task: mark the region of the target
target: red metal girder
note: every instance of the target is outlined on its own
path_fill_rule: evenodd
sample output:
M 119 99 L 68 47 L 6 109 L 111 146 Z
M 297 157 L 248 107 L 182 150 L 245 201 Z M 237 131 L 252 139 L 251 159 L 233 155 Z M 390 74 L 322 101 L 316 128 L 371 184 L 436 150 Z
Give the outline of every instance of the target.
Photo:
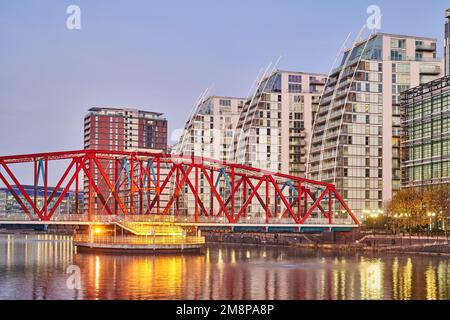
M 34 211 L 35 214 L 39 216 L 39 218 L 43 219 L 42 215 L 27 193 L 26 192 L 21 184 L 15 176 L 7 165 L 3 160 L 0 160 L 0 163 L 13 181 L 15 185 L 19 190 L 23 196 L 30 205 Z
M 266 205 L 265 209 L 266 215 L 266 224 L 270 223 L 269 222 L 270 213 L 269 206 L 269 183 L 266 179 L 265 187 L 265 191 Z
M 225 208 L 230 202 L 231 200 L 231 195 L 229 195 L 227 199 L 224 203 Z M 236 188 L 239 188 L 240 184 L 244 181 L 245 181 L 245 179 L 243 176 L 238 182 L 236 185 Z M 217 214 L 217 216 L 220 216 L 222 214 L 223 210 L 223 208 L 220 208 Z M 209 193 L 212 195 L 212 192 Z
M 47 196 L 48 196 L 48 157 L 45 157 L 44 162 L 44 204 L 43 213 L 41 213 L 45 216 L 48 216 L 48 204 L 49 204 Z
M 333 187 L 333 185 L 329 183 L 291 176 L 284 174 L 271 172 L 244 165 L 229 163 L 225 161 L 217 160 L 204 157 L 198 157 L 174 155 L 158 153 L 146 152 L 101 150 L 88 149 L 86 150 L 80 150 L 60 152 L 41 153 L 24 155 L 17 155 L 0 157 L 6 163 L 30 162 L 35 158 L 44 157 L 48 157 L 49 160 L 62 159 L 66 159 L 76 157 L 82 157 L 86 155 L 96 155 L 97 158 L 105 157 L 112 159 L 116 156 L 120 155 L 121 156 L 148 157 L 157 158 L 167 163 L 171 163 L 177 160 L 187 160 L 198 163 L 209 163 L 212 165 L 224 166 L 259 174 L 269 174 L 275 177 L 281 178 L 304 183 L 308 183 L 328 187 Z
M 199 200 L 198 202 L 199 196 L 198 190 L 199 188 L 199 183 L 198 170 L 198 166 L 196 166 L 195 169 L 195 188 L 193 191 L 195 198 L 194 204 L 195 206 L 194 210 L 195 222 L 198 223 L 198 212 Z M 190 179 L 186 179 L 189 181 L 190 183 Z
M 268 201 L 264 202 L 264 201 L 257 191 L 255 195 L 256 196 L 262 207 L 266 209 L 266 216 L 268 213 L 268 217 L 271 217 L 271 214 Z M 252 192 L 255 188 L 250 179 L 246 178 L 245 179 L 252 190 Z M 245 208 L 244 211 L 245 213 Z
M 263 182 L 267 180 L 267 176 L 264 175 L 259 181 L 255 188 L 253 190 L 249 197 L 244 203 L 236 217 L 233 220 L 233 222 L 237 222 L 240 217 L 245 209 L 247 208 L 250 203 L 252 199 L 258 191 L 259 188 Z
M 64 181 L 75 163 L 76 162 L 73 158 L 69 165 L 65 171 L 63 175 L 59 180 L 53 191 L 48 199 L 48 203 L 51 203 L 53 199 L 53 198 L 61 186 L 61 185 Z M 44 207 L 41 212 L 42 213 L 44 213 Z
M 116 200 L 123 213 L 123 214 L 128 215 L 128 212 L 126 208 L 120 199 L 120 197 L 118 196 L 114 187 L 111 183 L 109 179 L 95 155 L 92 156 L 92 159 L 95 163 L 96 164 L 99 171 L 107 185 L 110 190 L 110 191 Z
M 35 158 L 34 163 L 34 175 L 33 173 L 34 181 L 34 203 L 36 206 L 37 200 L 37 186 L 38 182 L 37 171 L 37 162 Z
M 158 215 L 160 214 L 159 210 L 159 201 L 160 195 L 163 191 L 168 183 L 169 183 L 171 177 L 178 166 L 178 164 L 173 163 L 173 165 L 165 179 L 159 189 L 159 193 L 157 192 L 156 196 L 152 201 L 152 202 L 147 209 L 146 215 L 147 214 L 149 214 L 153 208 L 155 204 L 157 204 L 158 202 Z M 160 184 L 160 179 L 158 179 L 157 183 Z
M 163 211 L 162 215 L 166 215 L 170 209 L 170 208 L 173 203 L 175 199 L 179 197 L 179 194 L 181 189 L 189 175 L 191 171 L 194 167 L 194 165 L 195 164 L 191 163 L 182 178 L 177 185 L 177 186 L 173 195 L 172 195 Z M 180 164 L 181 167 L 184 164 Z
M 198 202 L 202 211 L 205 216 L 209 216 L 209 215 L 205 207 L 204 206 L 203 201 L 201 200 L 199 195 L 197 195 L 198 199 Z M 193 193 L 194 193 L 195 188 L 194 187 L 188 178 L 186 181 L 186 182 Z M 183 173 L 181 174 L 185 174 L 184 168 L 180 167 L 180 171 Z
M 143 210 L 143 172 L 142 168 L 143 168 L 142 160 L 140 160 L 138 161 L 139 165 L 139 186 L 138 184 L 139 192 L 139 214 L 142 214 Z
M 130 200 L 130 214 L 134 214 L 134 172 L 134 156 L 133 154 L 130 158 L 130 173 L 129 171 L 130 179 L 130 188 L 129 192 Z
M 77 174 L 75 182 L 75 211 L 77 215 L 79 212 L 79 199 L 78 195 L 79 191 L 79 177 Z M 76 165 L 76 169 L 78 169 L 78 162 Z
M 328 188 L 326 188 L 321 194 L 318 199 L 317 199 L 309 209 L 303 218 L 300 223 L 303 224 L 310 215 L 315 208 L 319 205 L 323 198 L 326 194 L 328 192 Z
M 92 187 L 100 199 L 108 214 L 110 215 L 114 214 L 113 213 L 110 209 L 108 204 L 103 195 L 100 191 L 94 179 L 93 178 L 91 182 L 92 186 Z M 92 176 L 90 170 L 93 170 L 93 167 L 88 170 L 87 169 L 85 165 L 85 163 L 84 162 L 81 166 L 86 175 L 88 175 Z
M 156 185 L 157 205 L 157 213 L 159 216 L 160 212 L 160 198 L 161 193 L 160 186 L 160 174 L 161 160 L 158 156 L 157 161 L 157 181 Z
M 142 175 L 141 180 L 143 180 L 144 175 L 146 176 L 150 183 L 151 181 L 156 188 L 156 184 L 155 182 L 151 176 L 149 172 L 149 167 L 146 168 L 143 164 L 142 161 L 139 161 L 140 167 L 140 171 L 141 169 Z
M 233 221 L 230 216 L 229 213 L 224 204 L 223 201 L 218 193 L 216 188 L 215 187 L 213 182 L 209 176 L 204 166 L 202 165 L 200 165 L 200 167 L 210 187 L 216 198 L 224 212 L 229 222 Z
M 231 170 L 231 195 L 230 195 L 232 200 L 231 201 L 231 216 L 234 220 L 235 212 L 235 195 L 236 191 L 235 186 L 235 170 L 233 167 Z
M 77 168 L 69 181 L 63 191 L 58 198 L 50 212 L 45 218 L 44 220 L 50 220 L 54 213 L 56 209 L 64 198 L 75 179 L 75 178 L 79 173 L 81 169 L 81 167 L 84 167 L 85 163 L 85 159 L 83 159 L 80 164 Z
M 329 214 L 324 210 L 320 203 L 317 206 L 323 215 L 327 218 L 329 218 Z M 313 202 L 317 201 L 316 200 L 315 196 L 312 193 L 309 189 L 305 189 L 305 192 L 309 195 Z
M 118 187 L 117 184 L 119 180 L 119 170 L 120 162 L 118 159 L 114 159 L 113 161 L 114 165 L 114 183 L 116 190 L 120 190 L 120 184 Z M 118 215 L 118 203 L 115 197 L 114 198 L 114 214 L 117 215 Z
M 332 224 L 333 209 L 332 206 L 332 192 L 330 188 L 329 193 L 329 197 L 328 201 L 329 199 L 328 210 L 328 216 L 329 224 Z
M 300 222 L 293 211 L 292 208 L 289 203 L 286 199 L 282 192 L 280 190 L 278 186 L 276 181 L 274 180 L 272 176 L 268 176 L 268 179 L 270 179 L 275 189 L 275 197 L 278 192 L 280 198 L 284 204 L 285 206 L 289 211 L 289 212 L 296 223 L 298 223 Z

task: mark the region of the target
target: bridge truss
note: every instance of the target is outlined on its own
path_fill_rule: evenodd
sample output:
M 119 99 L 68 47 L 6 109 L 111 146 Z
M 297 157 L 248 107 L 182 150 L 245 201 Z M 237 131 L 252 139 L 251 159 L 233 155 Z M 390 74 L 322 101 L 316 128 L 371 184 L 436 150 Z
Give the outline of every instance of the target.
M 7 156 L 0 157 L 0 180 L 17 202 L 30 220 L 50 221 L 58 219 L 57 210 L 71 189 L 76 193 L 72 211 L 86 215 L 89 222 L 99 215 L 115 217 L 122 216 L 166 216 L 184 217 L 191 222 L 204 221 L 234 223 L 259 222 L 263 224 L 271 224 L 276 223 L 298 225 L 307 224 L 310 219 L 321 219 L 331 225 L 337 220 L 347 220 L 350 224 L 359 225 L 358 221 L 332 184 L 262 170 L 257 168 L 200 157 L 178 156 L 159 153 L 139 152 L 124 152 L 100 150 L 71 151 Z M 25 169 L 29 170 L 25 177 L 32 177 L 34 190 L 34 195 L 26 191 L 19 178 L 24 175 Z M 55 188 L 49 188 L 49 173 L 56 175 L 58 171 L 63 174 L 56 179 Z M 38 186 L 43 192 L 43 200 L 38 202 L 36 192 Z M 83 202 L 78 201 L 82 192 Z M 57 170 L 52 169 L 54 164 Z

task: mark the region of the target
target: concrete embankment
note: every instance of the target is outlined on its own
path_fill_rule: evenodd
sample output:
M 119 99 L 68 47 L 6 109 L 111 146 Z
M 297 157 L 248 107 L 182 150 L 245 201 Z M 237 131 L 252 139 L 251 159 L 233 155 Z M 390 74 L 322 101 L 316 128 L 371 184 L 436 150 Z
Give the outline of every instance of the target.
M 317 234 L 279 233 L 281 234 L 273 233 L 237 233 L 215 232 L 203 232 L 202 234 L 205 238 L 207 243 L 225 243 L 253 245 L 276 246 L 286 246 L 304 249 L 315 250 L 343 250 L 347 251 L 356 250 L 363 245 L 354 242 L 340 243 L 324 243 L 321 235 Z
M 203 232 L 207 242 L 245 244 L 262 245 L 285 246 L 295 247 L 301 249 L 321 250 L 344 251 L 378 252 L 393 253 L 416 254 L 435 255 L 450 256 L 450 242 L 444 237 L 426 238 L 428 237 L 371 235 L 361 237 L 359 241 L 349 241 L 345 243 L 335 242 L 324 242 L 320 234 L 291 234 L 231 233 Z
M 381 252 L 413 254 L 436 255 L 450 256 L 450 243 L 447 237 L 408 236 L 390 235 L 385 236 L 379 235 L 369 235 L 371 236 L 366 236 L 359 240 L 365 250 L 369 250 Z

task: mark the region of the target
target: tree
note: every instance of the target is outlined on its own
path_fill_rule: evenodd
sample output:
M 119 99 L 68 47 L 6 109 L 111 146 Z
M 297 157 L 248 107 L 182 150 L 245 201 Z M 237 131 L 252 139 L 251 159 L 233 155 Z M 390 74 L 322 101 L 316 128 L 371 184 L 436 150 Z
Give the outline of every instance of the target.
M 448 224 L 448 220 L 450 213 L 450 184 L 442 184 L 438 185 L 434 185 L 427 188 L 424 193 L 424 202 L 428 212 L 432 212 L 436 214 L 436 219 L 439 221 L 443 221 L 443 224 L 446 237 L 447 235 Z
M 417 228 L 426 224 L 426 213 L 424 213 L 424 202 L 423 193 L 416 189 L 412 188 L 398 190 L 392 199 L 387 205 L 387 213 L 391 221 L 396 224 L 400 228 L 407 229 L 411 232 L 412 228 Z

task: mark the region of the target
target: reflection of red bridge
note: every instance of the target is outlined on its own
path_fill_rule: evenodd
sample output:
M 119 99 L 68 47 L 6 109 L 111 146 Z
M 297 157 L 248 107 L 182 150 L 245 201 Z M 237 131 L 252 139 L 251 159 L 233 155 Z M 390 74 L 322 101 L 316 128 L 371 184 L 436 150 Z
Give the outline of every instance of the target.
M 7 156 L 0 157 L 0 179 L 18 203 L 27 216 L 26 220 L 45 221 L 95 221 L 99 219 L 113 221 L 120 217 L 129 218 L 139 216 L 139 220 L 159 218 L 170 216 L 180 223 L 238 225 L 282 225 L 287 226 L 318 225 L 342 225 L 357 226 L 359 223 L 332 184 L 262 170 L 246 166 L 198 157 L 177 156 L 143 152 L 125 152 L 90 150 L 60 152 Z M 84 179 L 84 208 L 78 201 L 78 196 L 75 197 L 75 212 L 83 211 L 84 215 L 76 214 L 60 216 L 54 214 L 71 187 L 77 193 Z M 43 205 L 39 206 L 36 197 L 27 193 L 18 178 L 17 169 L 25 170 L 25 165 L 31 170 L 35 187 L 42 183 L 44 190 Z M 52 192 L 49 191 L 48 176 L 52 164 L 63 166 L 63 172 Z M 99 201 L 102 206 L 95 208 L 94 201 Z

